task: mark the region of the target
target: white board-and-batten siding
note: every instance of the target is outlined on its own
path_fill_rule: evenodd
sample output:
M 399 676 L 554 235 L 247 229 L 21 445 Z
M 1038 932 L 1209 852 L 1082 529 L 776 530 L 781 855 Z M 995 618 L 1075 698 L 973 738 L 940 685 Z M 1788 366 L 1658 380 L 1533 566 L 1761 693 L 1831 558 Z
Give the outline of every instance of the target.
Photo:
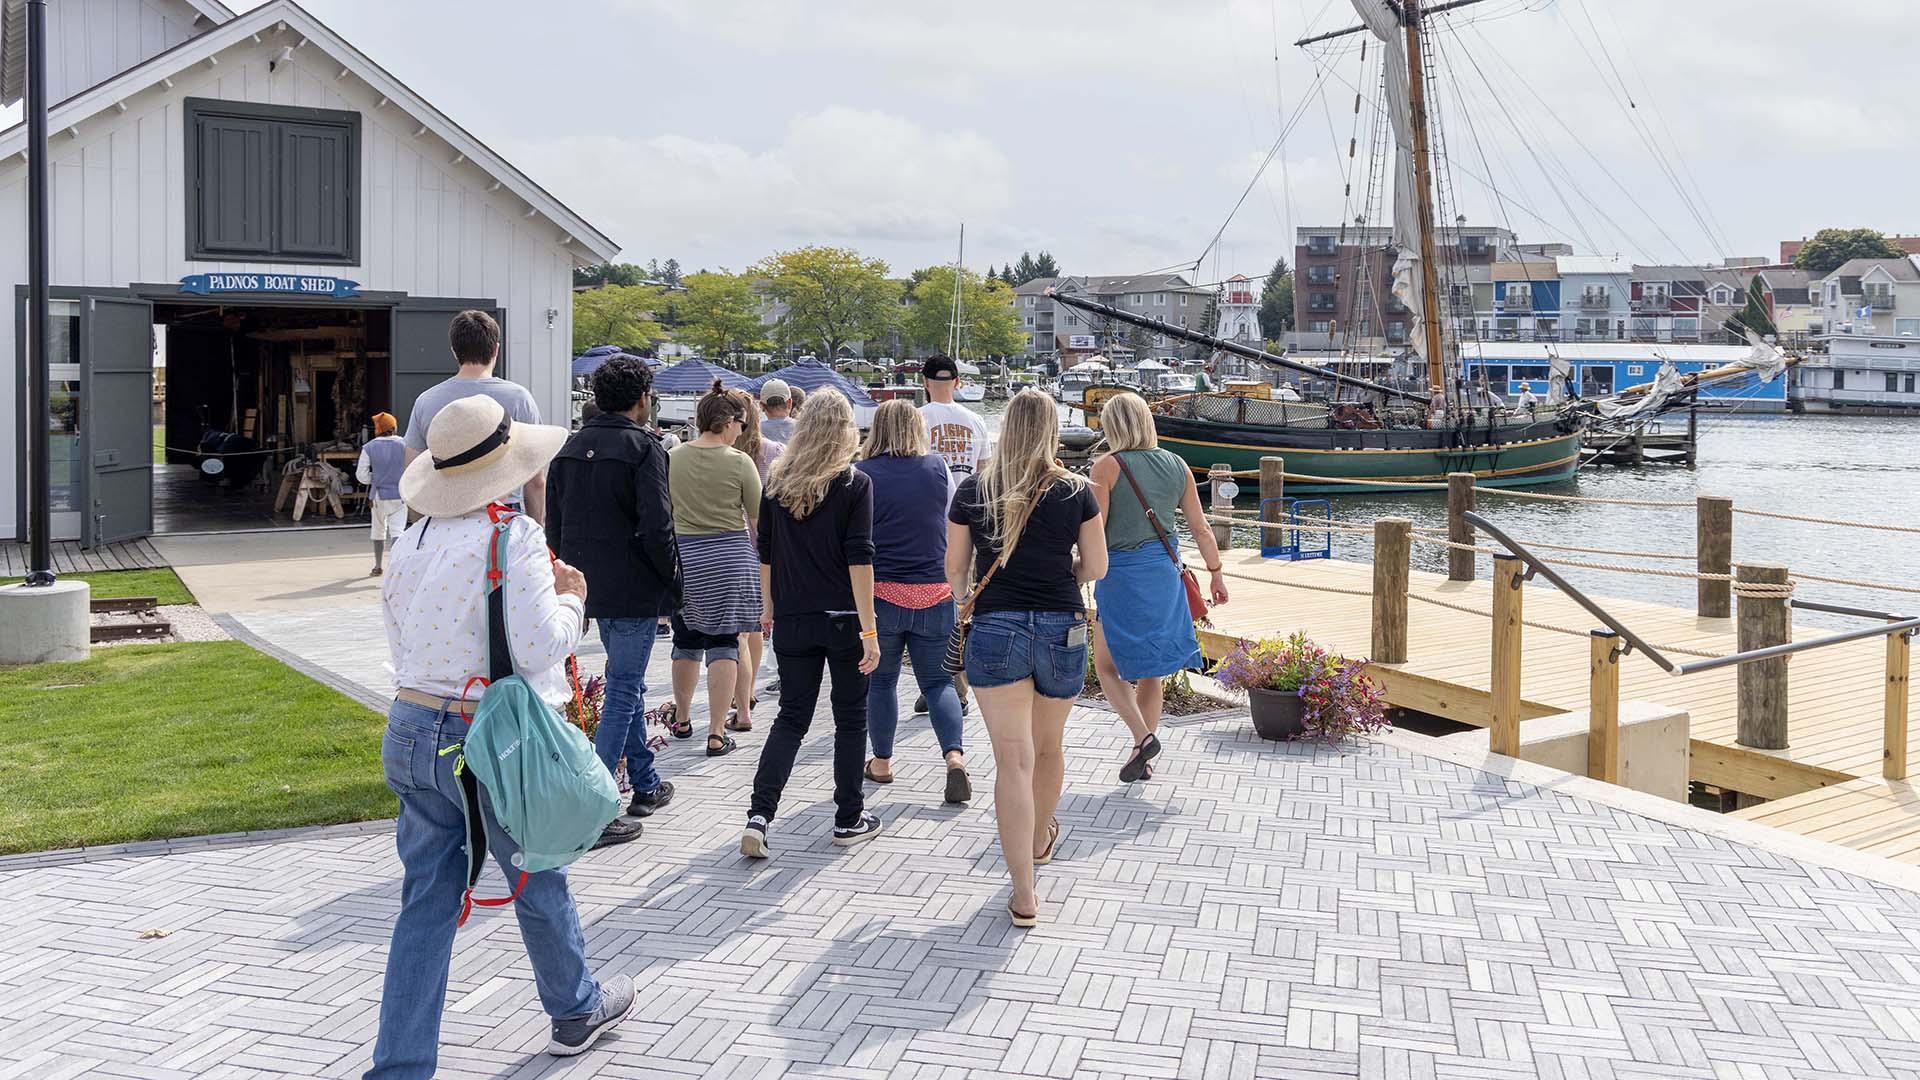
M 545 418 L 566 415 L 571 352 L 572 274 L 577 252 L 562 243 L 563 229 L 505 189 L 491 193 L 493 179 L 442 141 L 392 103 L 376 109 L 380 96 L 352 75 L 336 79 L 342 65 L 309 43 L 270 71 L 284 43 L 270 39 L 222 51 L 217 66 L 198 65 L 127 99 L 125 113 L 111 107 L 79 123 L 77 136 L 58 128 L 51 136 L 50 276 L 53 286 L 115 288 L 175 281 L 186 274 L 267 271 L 340 277 L 357 281 L 363 291 L 391 291 L 415 296 L 491 299 L 506 309 L 507 376 L 530 387 Z M 352 111 L 361 114 L 360 262 L 354 265 L 211 261 L 187 259 L 184 103 L 188 97 Z M 13 286 L 26 283 L 26 171 L 22 154 L 0 162 L 0 281 L 10 286 L 0 306 L 0 349 L 14 354 L 16 308 Z M 0 379 L 0 430 L 10 459 L 21 412 L 16 378 Z M 0 469 L 0 536 L 13 535 L 16 514 L 15 469 Z
M 180 0 L 52 0 L 47 9 L 47 100 L 54 105 L 133 67 L 208 28 L 191 5 Z

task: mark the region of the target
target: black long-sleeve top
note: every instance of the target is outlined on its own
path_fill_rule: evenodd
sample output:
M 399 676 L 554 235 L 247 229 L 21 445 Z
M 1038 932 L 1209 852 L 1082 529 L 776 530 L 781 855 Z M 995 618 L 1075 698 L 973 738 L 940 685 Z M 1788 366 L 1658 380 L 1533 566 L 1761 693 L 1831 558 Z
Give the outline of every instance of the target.
M 757 537 L 760 560 L 772 570 L 771 591 L 775 616 L 856 610 L 849 567 L 874 563 L 872 482 L 868 476 L 850 468 L 831 484 L 821 503 L 803 519 L 796 519 L 770 495 L 762 498 Z
M 671 614 L 680 603 L 677 549 L 668 484 L 668 458 L 660 437 L 623 415 L 603 413 L 587 421 L 566 443 L 548 467 L 546 535 L 555 554 L 581 571 L 589 583 L 585 615 L 590 618 L 638 618 Z

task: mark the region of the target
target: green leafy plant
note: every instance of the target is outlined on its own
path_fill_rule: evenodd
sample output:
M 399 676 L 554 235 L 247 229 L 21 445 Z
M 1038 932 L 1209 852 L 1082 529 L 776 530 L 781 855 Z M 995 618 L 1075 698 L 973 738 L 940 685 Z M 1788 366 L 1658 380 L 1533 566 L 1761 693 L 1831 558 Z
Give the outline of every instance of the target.
M 1387 726 L 1384 696 L 1378 684 L 1363 674 L 1369 662 L 1341 657 L 1311 642 L 1302 631 L 1283 639 L 1240 639 L 1210 674 L 1223 685 L 1245 691 L 1262 690 L 1295 695 L 1302 701 L 1302 721 L 1308 736 L 1332 740 L 1374 732 Z

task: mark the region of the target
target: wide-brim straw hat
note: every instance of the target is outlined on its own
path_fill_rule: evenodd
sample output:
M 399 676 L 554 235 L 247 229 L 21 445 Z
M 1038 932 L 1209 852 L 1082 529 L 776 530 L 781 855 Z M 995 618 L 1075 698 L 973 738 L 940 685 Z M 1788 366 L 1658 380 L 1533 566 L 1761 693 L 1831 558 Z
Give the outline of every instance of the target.
M 408 466 L 399 483 L 403 502 L 424 516 L 453 516 L 469 513 L 510 496 L 547 465 L 567 439 L 568 431 L 560 427 L 511 421 L 500 403 L 482 393 L 449 402 L 433 417 L 426 436 L 427 450 Z

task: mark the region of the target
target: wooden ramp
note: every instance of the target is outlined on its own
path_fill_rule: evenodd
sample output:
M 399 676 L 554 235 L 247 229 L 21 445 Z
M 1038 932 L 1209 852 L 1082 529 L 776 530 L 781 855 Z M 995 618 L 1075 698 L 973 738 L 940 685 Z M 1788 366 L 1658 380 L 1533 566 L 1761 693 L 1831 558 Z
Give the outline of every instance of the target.
M 58 542 L 51 545 L 53 569 L 59 574 L 140 569 L 159 569 L 168 565 L 147 539 L 142 539 L 85 549 L 73 542 Z M 26 576 L 29 565 L 29 553 L 26 545 L 18 543 L 0 543 L 0 578 L 17 578 Z
M 1873 638 L 1797 655 L 1791 659 L 1789 693 L 1790 747 L 1776 752 L 1735 746 L 1736 670 L 1731 668 L 1685 677 L 1672 677 L 1637 651 L 1621 660 L 1621 697 L 1685 709 L 1690 713 L 1692 779 L 1773 800 L 1881 774 L 1883 750 L 1885 645 Z M 1262 559 L 1254 550 L 1225 551 L 1232 603 L 1216 611 L 1213 630 L 1202 636 L 1208 656 L 1219 656 L 1239 637 L 1273 636 L 1304 629 L 1314 640 L 1345 655 L 1366 656 L 1371 648 L 1371 566 L 1323 559 L 1295 562 Z M 1410 601 L 1407 663 L 1375 668 L 1392 703 L 1483 727 L 1489 723 L 1491 582 L 1450 582 L 1442 575 L 1414 572 L 1409 596 L 1442 600 L 1477 613 Z M 1528 718 L 1586 708 L 1591 654 L 1586 632 L 1601 627 L 1570 599 L 1542 581 L 1524 587 L 1525 619 L 1573 630 L 1572 635 L 1529 626 L 1524 629 L 1523 715 Z M 1673 647 L 1717 656 L 1735 651 L 1733 620 L 1700 618 L 1690 611 L 1639 601 L 1606 599 L 1607 609 L 1656 647 Z M 1795 627 L 1795 639 L 1819 637 L 1831 630 Z M 1677 663 L 1697 657 L 1669 655 Z
M 1910 780 L 1889 781 L 1875 774 L 1734 812 L 1734 816 L 1902 862 L 1920 865 L 1920 792 Z

